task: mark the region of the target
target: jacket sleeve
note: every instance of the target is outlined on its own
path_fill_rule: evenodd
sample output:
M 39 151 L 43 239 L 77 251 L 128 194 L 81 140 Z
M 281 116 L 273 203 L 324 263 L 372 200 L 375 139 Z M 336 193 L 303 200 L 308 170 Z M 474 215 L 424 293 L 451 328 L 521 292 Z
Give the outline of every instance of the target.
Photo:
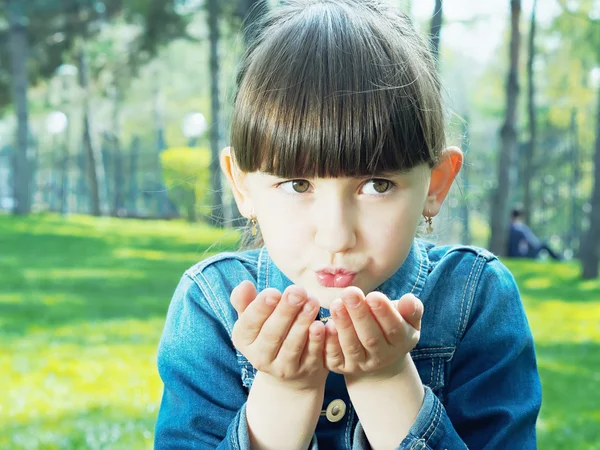
M 419 449 L 512 449 L 533 450 L 537 449 L 535 427 L 541 403 L 541 386 L 538 373 L 532 336 L 516 284 L 511 274 L 496 258 L 483 264 L 480 278 L 469 300 L 467 322 L 463 336 L 458 344 L 450 366 L 447 390 L 444 403 L 426 386 L 423 405 L 408 435 L 399 446 L 398 450 Z M 361 450 L 371 448 L 359 423 L 354 434 L 354 449 Z
M 155 430 L 155 449 L 240 449 L 249 448 L 249 439 L 245 416 L 245 406 L 247 392 L 242 383 L 237 356 L 226 329 L 216 316 L 197 284 L 185 274 L 175 291 L 168 313 L 158 352 L 158 370 L 164 384 L 163 395 Z
M 250 450 L 250 440 L 246 417 L 246 404 L 248 393 L 241 380 L 241 371 L 238 356 L 225 325 L 215 312 L 216 308 L 210 307 L 218 300 L 209 298 L 210 292 L 204 293 L 195 281 L 185 274 L 177 288 L 170 305 L 158 352 L 158 369 L 164 384 L 164 390 L 155 430 L 155 450 L 189 449 Z M 318 450 L 316 435 L 309 450 Z

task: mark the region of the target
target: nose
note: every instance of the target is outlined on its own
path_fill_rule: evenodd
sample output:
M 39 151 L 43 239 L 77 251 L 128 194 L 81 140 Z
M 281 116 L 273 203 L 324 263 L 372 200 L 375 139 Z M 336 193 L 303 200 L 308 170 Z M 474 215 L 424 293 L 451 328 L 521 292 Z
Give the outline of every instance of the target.
M 356 239 L 355 220 L 352 205 L 338 198 L 333 198 L 328 201 L 320 202 L 315 209 L 315 243 L 330 254 L 343 253 L 353 248 L 356 244 Z

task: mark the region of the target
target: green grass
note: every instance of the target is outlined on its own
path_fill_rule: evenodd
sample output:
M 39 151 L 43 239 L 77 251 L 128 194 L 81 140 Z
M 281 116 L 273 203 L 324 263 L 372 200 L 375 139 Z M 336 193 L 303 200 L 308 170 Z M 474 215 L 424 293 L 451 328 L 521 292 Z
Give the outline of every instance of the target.
M 537 355 L 543 390 L 543 404 L 538 427 L 539 449 L 568 449 L 595 450 L 600 449 L 600 280 L 580 281 L 580 267 L 574 263 L 545 263 L 514 261 L 505 261 L 517 279 L 535 339 Z
M 204 227 L 172 222 L 152 222 L 72 217 L 65 221 L 56 216 L 20 218 L 0 215 L 0 387 L 0 449 L 152 449 L 152 434 L 162 387 L 156 369 L 156 349 L 170 298 L 178 280 L 184 270 L 207 255 L 233 246 L 237 237 Z M 221 242 L 210 249 L 215 241 Z
M 162 387 L 155 365 L 156 349 L 170 298 L 179 277 L 186 268 L 207 255 L 232 247 L 238 236 L 178 222 L 153 222 L 77 217 L 37 216 L 21 218 L 0 215 L 0 412 L 0 449 L 152 449 L 152 434 Z M 521 289 L 535 337 L 544 392 L 544 401 L 538 429 L 540 449 L 600 449 L 600 281 L 580 282 L 577 265 L 508 261 Z

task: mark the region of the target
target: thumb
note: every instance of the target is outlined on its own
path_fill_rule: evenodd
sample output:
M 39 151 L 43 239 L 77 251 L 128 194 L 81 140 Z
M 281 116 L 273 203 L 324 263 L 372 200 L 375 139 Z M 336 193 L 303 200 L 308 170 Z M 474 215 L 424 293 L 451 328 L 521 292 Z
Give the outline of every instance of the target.
M 242 314 L 246 309 L 251 302 L 256 298 L 257 294 L 256 288 L 252 282 L 248 280 L 245 280 L 233 289 L 231 293 L 230 300 L 233 306 L 238 313 L 238 316 Z
M 405 294 L 397 303 L 397 310 L 402 316 L 411 326 L 417 330 L 420 330 L 421 326 L 421 321 L 423 314 L 424 308 L 423 304 L 417 297 L 412 294 Z

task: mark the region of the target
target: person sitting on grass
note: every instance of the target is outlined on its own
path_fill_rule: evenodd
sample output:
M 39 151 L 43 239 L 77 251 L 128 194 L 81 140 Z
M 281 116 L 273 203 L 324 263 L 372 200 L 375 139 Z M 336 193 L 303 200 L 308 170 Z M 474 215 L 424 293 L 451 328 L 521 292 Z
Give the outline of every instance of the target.
M 542 251 L 546 251 L 550 257 L 556 260 L 561 260 L 562 258 L 548 246 L 546 242 L 540 240 L 524 222 L 522 218 L 523 214 L 520 208 L 514 208 L 511 214 L 512 221 L 510 227 L 508 245 L 508 256 L 514 258 L 528 258 L 537 259 Z

